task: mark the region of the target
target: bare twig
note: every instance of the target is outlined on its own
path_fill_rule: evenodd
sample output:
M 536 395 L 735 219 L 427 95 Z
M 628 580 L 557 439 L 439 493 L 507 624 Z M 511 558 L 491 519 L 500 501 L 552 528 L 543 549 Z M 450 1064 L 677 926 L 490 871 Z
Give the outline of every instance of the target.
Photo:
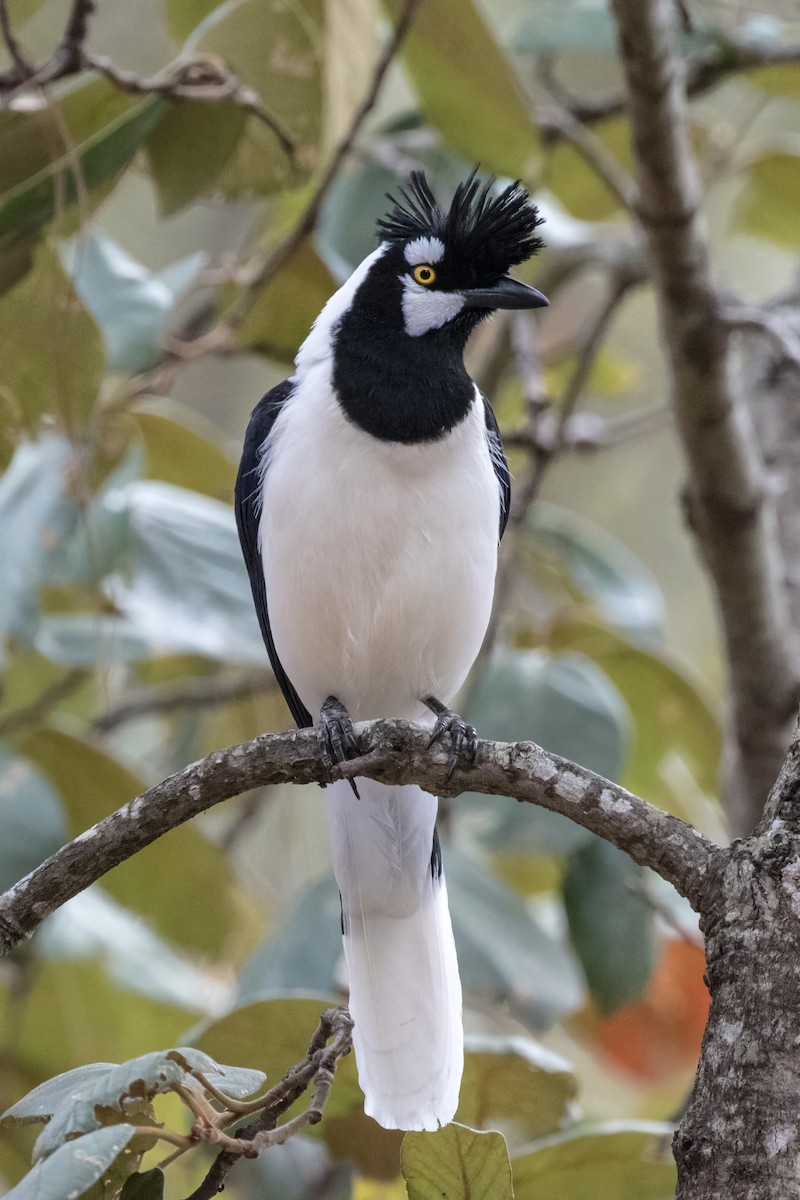
M 767 69 L 800 62 L 800 44 L 768 46 L 741 36 L 727 36 L 720 33 L 716 42 L 702 54 L 689 59 L 686 65 L 686 94 L 691 98 L 704 94 L 729 76 L 760 68 Z M 615 95 L 600 101 L 584 101 L 577 97 L 568 95 L 563 85 L 559 84 L 559 100 L 577 120 L 588 125 L 623 114 L 628 106 L 625 95 Z M 562 134 L 555 126 L 552 131 L 545 131 L 550 140 L 557 140 Z
M 789 322 L 783 319 L 778 310 L 735 305 L 720 309 L 720 318 L 733 330 L 749 330 L 759 332 L 769 337 L 779 350 L 783 358 L 792 364 L 794 368 L 800 370 L 800 338 Z
M 115 706 L 94 721 L 94 728 L 101 732 L 107 732 L 121 724 L 141 717 L 168 713 L 189 709 L 216 707 L 252 698 L 275 689 L 276 685 L 273 677 L 266 670 L 245 678 L 239 676 L 228 678 L 216 676 L 200 679 L 166 690 L 162 688 L 149 690 Z
M 45 688 L 35 701 L 29 705 L 0 718 L 0 738 L 12 736 L 42 721 L 56 705 L 74 693 L 82 684 L 89 675 L 89 670 L 82 668 L 74 668 Z
M 7 72 L 0 72 L 0 111 L 20 92 L 43 87 L 67 76 L 79 73 L 83 68 L 83 47 L 88 31 L 88 21 L 95 8 L 94 0 L 73 0 L 63 35 L 50 58 L 38 67 L 29 63 L 23 56 L 13 56 L 14 64 Z
M 7 6 L 7 0 L 0 0 L 0 31 L 13 63 L 18 72 L 22 74 L 32 69 L 31 64 L 14 33 L 12 29 Z
M 336 1063 L 350 1052 L 352 1045 L 352 1022 L 346 1008 L 328 1009 L 321 1016 L 319 1026 L 312 1039 L 306 1059 L 292 1068 L 277 1085 L 258 1102 L 261 1116 L 254 1122 L 238 1130 L 235 1138 L 224 1138 L 225 1149 L 218 1155 L 204 1180 L 187 1200 L 211 1200 L 220 1192 L 231 1169 L 242 1156 L 253 1157 L 266 1148 L 283 1143 L 307 1126 L 319 1123 L 330 1091 Z M 314 1088 L 308 1109 L 283 1125 L 277 1125 L 278 1117 L 287 1111 L 313 1080 Z
M 454 796 L 466 788 L 493 795 L 509 795 L 565 815 L 626 851 L 636 861 L 652 868 L 696 904 L 714 846 L 684 822 L 666 814 L 611 782 L 532 743 L 480 742 L 474 765 L 458 767 L 450 780 L 448 776 L 448 749 L 429 745 L 429 730 L 402 721 L 375 721 L 355 727 L 364 756 L 337 769 L 336 777 L 357 774 L 391 784 L 414 782 L 441 796 Z M 310 729 L 266 736 L 214 753 L 156 785 L 76 838 L 0 897 L 0 955 L 32 933 L 51 912 L 169 830 L 218 803 L 253 788 L 278 783 L 325 783 L 331 778 L 320 760 L 316 733 Z
M 558 107 L 536 116 L 543 130 L 552 140 L 553 134 L 558 134 L 571 143 L 624 209 L 630 212 L 636 207 L 637 191 L 634 181 L 588 125 L 578 119 L 566 108 Z
M 242 109 L 266 125 L 275 136 L 285 154 L 291 159 L 295 148 L 293 140 L 276 117 L 265 108 L 257 92 L 243 84 L 221 59 L 207 56 L 176 64 L 164 73 L 146 79 L 120 68 L 107 58 L 87 53 L 83 53 L 83 66 L 102 75 L 121 91 L 132 94 L 156 94 L 172 99 L 216 104 L 226 102 Z
M 747 832 L 754 827 L 783 758 L 798 690 L 798 666 L 782 583 L 784 568 L 777 541 L 774 507 L 765 485 L 748 414 L 730 355 L 730 326 L 720 315 L 721 303 L 712 281 L 707 242 L 699 215 L 700 186 L 689 136 L 683 71 L 674 41 L 672 0 L 613 0 L 627 85 L 640 197 L 639 216 L 646 235 L 671 372 L 676 422 L 688 463 L 687 514 L 714 585 L 725 641 L 730 682 L 729 775 L 726 797 L 735 832 Z

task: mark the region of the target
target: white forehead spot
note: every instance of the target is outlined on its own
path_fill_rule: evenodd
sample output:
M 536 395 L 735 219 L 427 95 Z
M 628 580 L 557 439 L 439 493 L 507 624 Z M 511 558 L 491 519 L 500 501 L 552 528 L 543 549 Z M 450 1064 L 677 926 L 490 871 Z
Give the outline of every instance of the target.
M 460 312 L 465 302 L 462 296 L 455 293 L 425 289 L 407 277 L 401 277 L 404 288 L 402 298 L 402 306 L 405 330 L 409 336 L 416 337 L 443 326 Z
M 408 243 L 404 250 L 404 256 L 409 265 L 414 266 L 429 263 L 433 264 L 437 263 L 443 258 L 445 251 L 444 243 L 437 237 L 420 237 Z

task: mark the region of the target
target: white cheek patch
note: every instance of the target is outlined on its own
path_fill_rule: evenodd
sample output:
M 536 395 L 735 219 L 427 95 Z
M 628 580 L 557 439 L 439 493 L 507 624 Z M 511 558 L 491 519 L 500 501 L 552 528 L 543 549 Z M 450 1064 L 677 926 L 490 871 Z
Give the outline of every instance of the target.
M 404 287 L 402 303 L 405 330 L 408 335 L 414 337 L 423 335 L 431 330 L 440 328 L 459 314 L 465 303 L 463 297 L 455 293 L 428 290 L 405 277 L 401 277 Z
M 404 250 L 404 256 L 408 264 L 412 266 L 438 263 L 443 258 L 445 251 L 444 243 L 439 239 L 434 237 L 420 237 L 408 243 Z

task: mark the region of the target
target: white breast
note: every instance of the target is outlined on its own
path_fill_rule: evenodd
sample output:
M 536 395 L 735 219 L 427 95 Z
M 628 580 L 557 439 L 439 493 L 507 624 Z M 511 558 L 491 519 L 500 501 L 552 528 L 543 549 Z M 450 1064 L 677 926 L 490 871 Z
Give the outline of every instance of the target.
M 314 718 L 327 695 L 337 695 L 357 720 L 389 715 L 420 720 L 426 713 L 419 699 L 430 692 L 447 703 L 460 687 L 480 647 L 490 615 L 496 567 L 500 498 L 488 448 L 482 400 L 478 392 L 466 419 L 441 441 L 414 446 L 378 441 L 346 419 L 333 395 L 324 358 L 307 364 L 275 424 L 268 447 L 260 535 L 270 618 L 277 653 L 289 678 Z

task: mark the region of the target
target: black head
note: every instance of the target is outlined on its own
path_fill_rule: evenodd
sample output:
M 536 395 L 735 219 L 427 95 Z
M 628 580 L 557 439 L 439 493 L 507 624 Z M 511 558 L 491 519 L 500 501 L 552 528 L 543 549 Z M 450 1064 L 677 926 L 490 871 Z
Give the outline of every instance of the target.
M 334 384 L 346 411 L 365 429 L 389 440 L 415 441 L 442 435 L 462 418 L 474 399 L 474 386 L 464 370 L 462 355 L 469 334 L 492 310 L 542 307 L 548 303 L 541 293 L 508 277 L 508 269 L 532 256 L 543 245 L 536 232 L 541 220 L 526 191 L 516 182 L 497 193 L 494 178 L 481 183 L 474 172 L 457 189 L 447 213 L 438 206 L 423 172 L 415 172 L 397 199 L 389 196 L 394 208 L 376 225 L 381 246 L 358 270 L 340 294 L 346 305 L 336 316 L 333 328 Z
M 444 264 L 463 286 L 489 287 L 497 283 L 514 266 L 528 259 L 543 247 L 543 241 L 535 232 L 543 220 L 518 181 L 496 194 L 494 177 L 481 184 L 474 170 L 467 180 L 458 185 L 447 214 L 441 210 L 423 172 L 412 172 L 408 187 L 399 190 L 400 200 L 386 194 L 394 206 L 391 212 L 377 223 L 378 238 L 393 246 L 404 245 L 416 239 L 428 237 L 440 240 L 444 247 Z

